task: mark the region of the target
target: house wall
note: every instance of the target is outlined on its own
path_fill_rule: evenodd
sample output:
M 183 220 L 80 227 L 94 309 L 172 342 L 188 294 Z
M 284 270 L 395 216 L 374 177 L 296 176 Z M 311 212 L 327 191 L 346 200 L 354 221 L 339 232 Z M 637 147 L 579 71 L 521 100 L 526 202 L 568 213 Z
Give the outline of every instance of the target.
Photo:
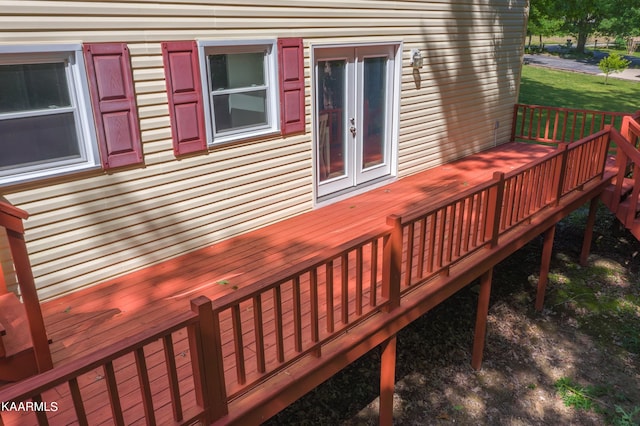
M 28 248 L 41 299 L 51 298 L 219 241 L 315 208 L 312 143 L 310 46 L 325 43 L 360 43 L 370 41 L 402 41 L 403 52 L 398 149 L 398 178 L 409 175 L 509 140 L 512 108 L 517 96 L 525 22 L 526 0 L 393 1 L 281 0 L 264 1 L 136 0 L 117 2 L 0 0 L 0 44 L 126 42 L 130 50 L 144 152 L 144 166 L 118 170 L 89 172 L 0 188 L 0 194 L 32 216 L 26 221 Z M 160 41 L 203 39 L 261 39 L 278 37 L 303 37 L 305 49 L 306 104 L 306 134 L 269 138 L 217 146 L 202 154 L 177 159 L 173 152 Z M 423 68 L 414 71 L 409 64 L 411 48 L 419 48 L 424 58 Z

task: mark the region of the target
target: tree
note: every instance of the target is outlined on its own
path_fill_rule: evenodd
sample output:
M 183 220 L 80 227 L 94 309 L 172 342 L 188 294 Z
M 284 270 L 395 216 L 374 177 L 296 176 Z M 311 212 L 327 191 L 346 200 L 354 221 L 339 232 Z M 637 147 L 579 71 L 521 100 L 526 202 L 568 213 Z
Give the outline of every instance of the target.
M 622 4 L 617 13 L 604 19 L 599 25 L 598 32 L 604 35 L 614 37 L 621 37 L 627 40 L 627 49 L 629 54 L 632 54 L 636 47 L 640 34 L 640 6 L 633 4 L 635 2 L 627 2 L 628 4 Z
M 558 33 L 562 25 L 562 20 L 552 17 L 550 13 L 551 7 L 551 0 L 531 0 L 530 3 L 529 15 L 527 29 L 527 33 L 529 37 L 529 46 L 531 46 L 531 39 L 532 35 L 538 35 L 540 38 L 540 47 L 542 47 L 542 36 L 551 36 Z
M 563 19 L 563 23 L 562 28 L 569 33 L 577 36 L 577 43 L 576 50 L 583 54 L 588 36 L 596 31 L 603 20 L 612 15 L 616 5 L 628 0 L 553 0 L 550 9 L 553 16 Z
M 605 74 L 605 86 L 607 83 L 608 75 L 611 73 L 621 72 L 629 66 L 631 62 L 625 59 L 617 53 L 612 53 L 598 62 L 598 66 L 601 71 Z
M 562 29 L 577 37 L 577 51 L 583 54 L 588 36 L 596 32 L 606 35 L 628 37 L 635 34 L 640 36 L 640 8 L 637 0 L 550 0 L 549 12 L 551 16 L 563 19 Z

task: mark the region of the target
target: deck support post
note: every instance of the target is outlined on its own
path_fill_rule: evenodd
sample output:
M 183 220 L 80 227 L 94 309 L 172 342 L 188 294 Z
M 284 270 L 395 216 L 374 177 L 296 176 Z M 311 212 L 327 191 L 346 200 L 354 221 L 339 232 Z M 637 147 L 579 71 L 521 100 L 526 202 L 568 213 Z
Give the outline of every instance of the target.
M 593 230 L 595 223 L 596 218 L 596 214 L 598 206 L 599 197 L 593 197 L 590 203 L 589 212 L 587 220 L 586 225 L 581 253 L 579 262 L 581 266 L 586 266 L 588 261 L 593 234 Z
M 555 235 L 556 223 L 544 232 L 544 237 L 541 264 L 536 296 L 535 309 L 542 312 L 544 300 L 550 267 L 553 245 Z
M 379 424 L 382 426 L 391 426 L 393 423 L 393 401 L 395 382 L 396 352 L 397 335 L 396 334 L 381 344 L 382 349 L 380 373 L 380 393 L 379 416 Z
M 489 305 L 493 272 L 493 268 L 491 268 L 480 277 L 480 290 L 478 300 L 477 314 L 472 355 L 472 368 L 478 371 L 481 367 L 486 336 L 486 329 Z

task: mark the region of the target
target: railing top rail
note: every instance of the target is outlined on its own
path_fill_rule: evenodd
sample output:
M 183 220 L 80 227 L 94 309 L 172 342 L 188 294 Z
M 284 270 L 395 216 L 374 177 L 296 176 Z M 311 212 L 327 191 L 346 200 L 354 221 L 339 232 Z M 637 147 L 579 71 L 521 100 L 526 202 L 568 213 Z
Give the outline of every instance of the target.
M 107 348 L 101 349 L 80 358 L 71 363 L 65 364 L 24 380 L 0 390 L 0 400 L 5 402 L 23 400 L 32 397 L 107 363 L 144 346 L 175 331 L 198 321 L 198 315 L 191 311 L 186 311 L 176 316 L 154 325 L 135 335 L 120 340 Z
M 230 308 L 252 298 L 285 282 L 293 278 L 304 274 L 318 267 L 339 256 L 344 252 L 382 237 L 391 235 L 391 228 L 387 225 L 382 225 L 369 232 L 342 244 L 328 249 L 321 254 L 304 261 L 244 287 L 242 287 L 232 293 L 223 296 L 216 299 L 212 302 L 212 308 L 214 312 L 219 312 Z

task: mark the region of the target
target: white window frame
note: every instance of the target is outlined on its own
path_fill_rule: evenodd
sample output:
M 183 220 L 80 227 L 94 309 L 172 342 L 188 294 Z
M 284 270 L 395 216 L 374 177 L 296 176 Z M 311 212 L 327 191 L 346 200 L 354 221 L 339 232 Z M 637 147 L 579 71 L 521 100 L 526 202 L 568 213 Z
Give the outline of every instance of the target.
M 278 84 L 277 39 L 258 39 L 256 40 L 227 40 L 223 41 L 201 40 L 197 41 L 201 79 L 201 83 L 205 113 L 205 124 L 208 146 L 216 145 L 239 140 L 250 139 L 279 132 L 280 128 L 279 88 Z M 266 125 L 249 127 L 250 128 L 219 132 L 215 132 L 214 115 L 212 101 L 212 91 L 210 77 L 208 55 L 217 54 L 227 54 L 253 52 L 266 50 L 264 74 L 266 87 L 267 121 Z
M 99 167 L 99 155 L 86 74 L 83 53 L 81 44 L 54 44 L 50 45 L 0 45 L 0 65 L 18 64 L 41 63 L 60 61 L 66 64 L 66 73 L 71 105 L 68 110 L 73 111 L 80 154 L 80 158 L 47 162 L 0 171 L 0 186 L 46 178 Z M 0 115 L 6 119 L 17 118 L 21 116 L 35 116 L 39 114 L 35 110 L 31 113 L 27 112 L 7 113 Z

